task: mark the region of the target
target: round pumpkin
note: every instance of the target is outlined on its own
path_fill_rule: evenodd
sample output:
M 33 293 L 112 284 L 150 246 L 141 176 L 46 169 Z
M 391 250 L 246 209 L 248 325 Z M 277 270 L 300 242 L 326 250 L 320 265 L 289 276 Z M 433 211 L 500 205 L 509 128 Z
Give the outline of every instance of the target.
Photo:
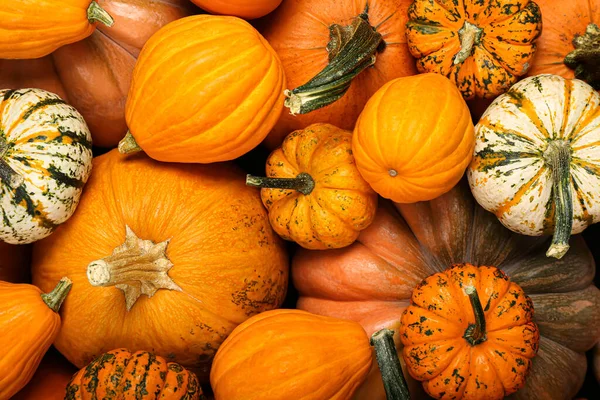
M 358 323 L 311 314 L 304 311 L 282 309 L 264 312 L 249 319 L 237 327 L 225 341 L 217 353 L 211 372 L 211 384 L 217 400 L 259 399 L 264 400 L 295 399 L 318 400 L 345 400 L 350 398 L 366 376 L 372 364 L 372 352 L 365 331 Z
M 387 83 L 368 101 L 357 122 L 354 132 L 352 148 L 358 170 L 375 191 L 385 198 L 402 203 L 430 200 L 450 190 L 461 178 L 471 159 L 474 143 L 473 126 L 467 105 L 457 89 L 447 78 L 437 74 L 423 74 L 416 76 L 400 78 Z
M 584 352 L 592 348 L 600 338 L 600 290 L 593 285 L 595 270 L 594 260 L 583 239 L 578 235 L 571 238 L 571 250 L 560 260 L 546 257 L 547 238 L 523 236 L 504 228 L 493 215 L 477 205 L 464 182 L 433 201 L 410 204 L 395 204 L 381 202 L 374 222 L 361 233 L 357 241 L 347 248 L 316 252 L 300 249 L 294 256 L 292 267 L 294 285 L 299 291 L 298 307 L 313 313 L 358 321 L 369 334 L 386 327 L 399 332 L 401 314 L 409 305 L 414 288 L 424 279 L 455 264 L 468 263 L 477 266 L 484 265 L 498 267 L 531 298 L 535 311 L 533 319 L 540 331 L 539 349 L 524 387 L 512 395 L 515 399 L 534 399 L 562 400 L 573 397 L 583 384 L 587 362 Z M 405 373 L 413 398 L 424 398 L 414 385 L 414 379 Z M 371 388 L 382 385 L 377 374 L 372 374 Z M 375 400 L 386 398 L 366 393 L 364 399 Z M 401 353 L 403 349 L 398 333 L 395 339 Z
M 360 231 L 370 224 L 375 214 L 377 203 L 377 195 L 362 178 L 356 167 L 351 147 L 352 133 L 328 124 L 314 124 L 302 130 L 296 131 L 287 136 L 281 148 L 274 151 L 267 160 L 266 178 L 248 176 L 246 182 L 250 186 L 262 187 L 261 194 L 263 203 L 269 211 L 269 219 L 272 227 L 284 239 L 294 241 L 307 249 L 321 249 L 345 247 L 355 241 Z
M 271 149 L 276 148 L 290 132 L 304 128 L 313 123 L 326 122 L 346 130 L 352 130 L 359 114 L 370 97 L 387 81 L 403 76 L 412 75 L 417 72 L 406 43 L 405 30 L 409 2 L 405 0 L 370 1 L 366 0 L 284 0 L 276 10 L 266 18 L 261 31 L 280 57 L 287 79 L 288 96 L 287 103 L 289 109 L 284 111 L 264 143 Z
M 100 355 L 89 364 L 74 375 L 66 387 L 66 400 L 74 400 L 96 398 L 105 400 L 130 399 L 141 399 L 158 398 L 166 400 L 198 400 L 202 397 L 202 390 L 194 373 L 187 370 L 177 363 L 169 362 L 164 358 L 145 351 L 131 352 L 126 349 L 116 349 Z
M 13 245 L 0 241 L 0 281 L 5 281 L 15 283 L 25 283 L 29 281 L 30 271 L 30 264 L 31 246 Z
M 82 190 L 90 174 L 92 165 L 91 136 L 83 117 L 71 106 L 67 104 L 55 94 L 39 89 L 21 89 L 17 90 L 0 90 L 0 210 L 3 216 L 0 226 L 0 240 L 13 244 L 22 244 L 31 243 L 49 235 L 62 223 L 69 219 L 76 209 Z
M 246 19 L 254 19 L 264 16 L 277 8 L 283 0 L 193 0 L 191 1 L 203 9 L 213 14 L 218 14 L 234 16 Z
M 529 0 L 485 2 L 476 0 L 437 1 L 425 0 L 415 0 L 408 10 L 409 20 L 406 34 L 410 51 L 417 60 L 417 66 L 420 72 L 435 72 L 449 77 L 456 85 L 466 99 L 479 98 L 492 98 L 506 91 L 521 76 L 525 74 L 531 65 L 535 50 L 535 42 L 542 30 L 542 17 L 537 3 Z
M 248 152 L 261 142 L 276 122 L 283 107 L 284 74 L 279 59 L 267 41 L 246 21 L 233 17 L 199 15 L 181 19 L 168 24 L 151 37 L 142 50 L 135 68 L 126 107 L 126 118 L 130 133 L 119 144 L 120 151 L 127 153 L 143 150 L 151 157 L 160 161 L 205 163 L 232 160 Z
M 46 289 L 61 274 L 68 274 L 74 282 L 73 290 L 63 309 L 63 326 L 54 346 L 79 369 L 101 354 L 124 346 L 132 351 L 147 350 L 206 375 L 214 354 L 221 343 L 236 326 L 254 314 L 277 307 L 282 303 L 287 288 L 288 260 L 283 242 L 272 230 L 257 191 L 245 186 L 242 172 L 228 164 L 203 165 L 159 163 L 142 154 L 123 156 L 116 149 L 94 159 L 94 170 L 78 211 L 67 225 L 61 226 L 54 235 L 34 246 L 32 272 L 34 284 Z
M 600 13 L 600 2 L 587 0 L 572 0 L 560 2 L 552 0 L 536 0 L 541 10 L 544 26 L 549 28 L 544 30 L 536 43 L 538 47 L 528 74 L 530 76 L 542 74 L 555 74 L 569 79 L 576 78 L 585 81 L 596 89 L 600 89 L 600 74 L 597 67 L 600 63 Z
M 579 80 L 569 80 L 556 75 L 541 75 L 527 78 L 514 85 L 507 93 L 497 98 L 487 110 L 476 126 L 476 142 L 474 158 L 468 172 L 469 180 L 475 198 L 485 209 L 494 213 L 505 226 L 516 232 L 527 235 L 554 234 L 553 241 L 546 255 L 560 258 L 567 252 L 569 236 L 583 230 L 600 219 L 600 95 L 590 86 Z
M 191 14 L 198 10 L 187 0 L 100 0 L 96 2 L 114 18 L 115 24 L 110 28 L 102 24 L 86 39 L 61 47 L 48 56 L 33 60 L 0 60 L 0 88 L 19 89 L 25 87 L 41 88 L 58 94 L 81 113 L 89 126 L 95 146 L 104 147 L 116 147 L 127 131 L 125 119 L 125 104 L 136 59 L 143 45 L 152 34 L 167 23 Z

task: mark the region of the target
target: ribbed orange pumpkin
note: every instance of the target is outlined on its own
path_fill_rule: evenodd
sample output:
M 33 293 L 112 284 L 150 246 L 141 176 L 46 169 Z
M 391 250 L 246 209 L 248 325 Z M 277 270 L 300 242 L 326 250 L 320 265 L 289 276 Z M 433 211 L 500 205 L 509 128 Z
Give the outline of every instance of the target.
M 261 17 L 271 12 L 277 8 L 282 1 L 283 0 L 193 0 L 191 1 L 209 13 L 235 16 L 247 19 L 253 19 Z
M 349 400 L 357 388 L 364 380 L 372 364 L 372 353 L 366 333 L 358 323 L 316 315 L 304 311 L 282 309 L 264 312 L 248 320 L 236 328 L 220 347 L 215 357 L 211 372 L 211 385 L 215 393 L 216 400 L 275 400 L 284 399 L 327 400 Z
M 4 281 L 16 283 L 20 283 L 28 281 L 30 273 L 29 265 L 30 259 L 31 247 L 22 245 L 11 245 L 4 242 L 0 241 L 0 281 Z
M 358 169 L 364 178 L 378 194 L 399 203 L 410 203 L 433 199 L 450 190 L 461 178 L 471 159 L 475 141 L 473 124 L 466 104 L 460 93 L 450 80 L 440 75 L 430 73 L 416 76 L 400 78 L 387 83 L 370 99 L 361 114 L 355 128 L 352 148 Z
M 112 17 L 94 1 L 86 0 L 47 0 L 41 1 L 19 0 L 0 0 L 0 58 L 21 59 L 42 57 L 62 46 L 85 38 L 93 33 L 98 22 L 110 26 L 113 22 Z
M 123 153 L 142 150 L 158 161 L 208 163 L 235 159 L 251 150 L 263 140 L 278 119 L 283 107 L 284 74 L 279 59 L 269 44 L 250 24 L 238 18 L 206 15 L 186 17 L 168 24 L 151 37 L 140 53 L 134 72 L 126 108 L 126 119 L 130 132 L 118 147 Z

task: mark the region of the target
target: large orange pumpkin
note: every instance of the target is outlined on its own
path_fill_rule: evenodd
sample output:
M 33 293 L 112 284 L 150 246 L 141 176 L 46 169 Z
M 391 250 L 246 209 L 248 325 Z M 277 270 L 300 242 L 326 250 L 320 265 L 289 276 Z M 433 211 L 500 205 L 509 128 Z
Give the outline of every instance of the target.
M 280 145 L 287 134 L 317 122 L 327 122 L 346 130 L 352 130 L 360 112 L 371 95 L 390 79 L 417 73 L 415 66 L 406 44 L 405 27 L 410 0 L 284 0 L 278 9 L 268 16 L 261 30 L 281 59 L 286 75 L 291 98 L 287 100 L 290 110 L 284 110 L 279 121 L 266 140 L 266 145 L 272 149 Z
M 56 94 L 73 106 L 83 115 L 92 133 L 94 145 L 102 147 L 115 147 L 127 131 L 125 119 L 125 105 L 132 74 L 137 57 L 143 45 L 152 34 L 167 23 L 186 16 L 197 10 L 188 0 L 100 0 L 96 2 L 114 18 L 115 24 L 110 28 L 102 24 L 86 39 L 61 47 L 48 56 L 32 60 L 0 60 L 0 88 L 18 89 L 23 88 L 41 88 Z
M 571 249 L 561 260 L 545 257 L 549 238 L 520 236 L 503 227 L 492 214 L 485 211 L 475 203 L 466 184 L 461 184 L 448 193 L 432 201 L 412 204 L 395 204 L 381 202 L 375 220 L 350 247 L 316 252 L 300 249 L 294 257 L 292 269 L 295 286 L 299 292 L 298 307 L 311 312 L 360 322 L 369 334 L 386 327 L 399 331 L 399 317 L 409 305 L 413 290 L 423 279 L 456 263 L 497 266 L 531 298 L 535 309 L 534 320 L 540 331 L 539 351 L 534 360 L 525 386 L 513 395 L 515 399 L 536 399 L 563 400 L 574 396 L 583 383 L 587 364 L 584 352 L 592 348 L 600 338 L 600 290 L 593 285 L 595 266 L 593 258 L 580 235 L 571 237 Z M 414 387 L 414 379 L 406 374 L 414 398 L 423 398 Z M 372 374 L 371 393 L 376 392 L 377 374 Z M 386 398 L 366 393 L 366 399 L 375 400 Z M 397 334 L 395 338 L 402 353 L 400 338 Z
M 271 12 L 278 7 L 282 0 L 193 0 L 191 1 L 209 13 L 235 16 L 247 19 L 253 19 L 261 17 Z
M 126 107 L 126 118 L 130 132 L 119 145 L 119 150 L 125 153 L 142 150 L 158 161 L 208 163 L 235 159 L 253 149 L 264 139 L 279 117 L 283 106 L 284 74 L 279 59 L 267 41 L 246 21 L 233 17 L 198 15 L 172 22 L 161 29 L 145 44 L 136 65 Z
M 42 288 L 48 288 L 59 274 L 68 274 L 74 282 L 73 289 L 63 308 L 63 325 L 55 345 L 67 359 L 80 368 L 102 353 L 121 347 L 149 351 L 205 374 L 219 345 L 237 325 L 256 313 L 278 307 L 283 300 L 287 287 L 288 261 L 283 242 L 272 230 L 257 191 L 245 186 L 243 172 L 227 164 L 202 165 L 159 163 L 142 154 L 126 157 L 114 150 L 95 159 L 93 173 L 75 216 L 48 238 L 35 246 L 32 265 L 33 281 Z
M 30 271 L 29 265 L 30 261 L 31 246 L 17 245 L 13 245 L 0 241 L 0 281 L 4 281 L 16 283 L 28 282 Z

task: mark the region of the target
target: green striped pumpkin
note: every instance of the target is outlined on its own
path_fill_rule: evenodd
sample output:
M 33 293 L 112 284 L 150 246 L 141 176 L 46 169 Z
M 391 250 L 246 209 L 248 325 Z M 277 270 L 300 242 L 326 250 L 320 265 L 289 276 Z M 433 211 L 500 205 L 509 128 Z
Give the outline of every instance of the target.
M 518 233 L 533 236 L 553 234 L 553 242 L 546 255 L 560 258 L 568 251 L 569 235 L 579 233 L 600 219 L 600 96 L 592 87 L 580 80 L 570 80 L 554 75 L 539 75 L 522 80 L 492 103 L 476 126 L 476 140 L 475 155 L 467 173 L 474 198 L 487 210 L 493 212 L 506 227 Z
M 56 227 L 67 220 L 74 212 L 78 203 L 82 189 L 89 176 L 92 166 L 91 135 L 83 118 L 77 111 L 54 94 L 40 89 L 21 89 L 19 90 L 0 90 L 0 240 L 13 244 L 22 244 L 34 242 L 51 234 Z

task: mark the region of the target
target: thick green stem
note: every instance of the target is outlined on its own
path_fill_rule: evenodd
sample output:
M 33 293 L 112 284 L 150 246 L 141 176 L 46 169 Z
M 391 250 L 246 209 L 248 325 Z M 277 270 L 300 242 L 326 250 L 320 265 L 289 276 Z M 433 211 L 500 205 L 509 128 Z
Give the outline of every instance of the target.
M 553 183 L 552 192 L 554 203 L 554 215 L 555 219 L 553 239 L 551 245 L 546 254 L 549 257 L 562 258 L 567 252 L 569 248 L 569 240 L 571 235 L 573 222 L 573 206 L 571 188 L 571 176 L 570 172 L 571 150 L 569 142 L 562 140 L 555 140 L 549 144 L 544 154 L 545 160 L 551 171 Z
M 129 154 L 139 152 L 143 150 L 137 143 L 135 139 L 132 134 L 128 131 L 125 137 L 119 142 L 118 147 L 118 151 L 122 154 Z
M 258 177 L 250 175 L 247 175 L 246 180 L 246 185 L 254 187 L 282 189 L 295 190 L 305 195 L 309 195 L 313 190 L 315 186 L 314 179 L 307 173 L 299 173 L 295 178 L 280 178 Z
M 587 27 L 585 35 L 577 35 L 573 40 L 574 50 L 565 57 L 564 62 L 568 67 L 574 70 L 576 78 L 585 81 L 597 90 L 600 90 L 600 27 L 594 23 L 590 23 Z
M 468 296 L 474 312 L 475 319 L 475 323 L 468 326 L 463 337 L 471 346 L 475 346 L 487 340 L 485 315 L 476 288 L 472 286 L 465 287 L 465 291 Z
M 114 20 L 111 15 L 100 6 L 96 1 L 92 1 L 89 6 L 87 10 L 87 15 L 88 21 L 92 24 L 98 22 L 110 27 L 114 24 Z
M 328 65 L 307 83 L 292 90 L 286 90 L 285 106 L 289 108 L 291 114 L 305 114 L 323 107 L 336 101 L 344 95 L 349 88 L 354 77 L 376 62 L 376 53 L 384 48 L 385 43 L 382 37 L 368 21 L 368 5 L 364 12 L 355 18 L 351 25 L 343 26 L 335 24 L 330 27 L 330 41 L 327 47 L 330 56 Z
M 372 347 L 374 345 L 376 357 L 382 377 L 386 394 L 387 400 L 403 400 L 410 399 L 410 394 L 408 388 L 400 363 L 393 338 L 394 330 L 383 329 L 376 332 L 372 335 L 370 341 Z
M 483 32 L 483 30 L 477 26 L 465 20 L 464 26 L 458 31 L 461 44 L 461 50 L 455 55 L 453 63 L 456 65 L 462 63 L 469 57 L 470 57 L 473 51 L 473 47 L 479 43 Z
M 58 283 L 54 289 L 49 293 L 45 293 L 41 294 L 42 299 L 48 306 L 51 309 L 55 312 L 58 312 L 62 304 L 70 290 L 72 286 L 72 283 L 70 279 L 64 276 Z
M 14 190 L 16 189 L 24 183 L 24 177 L 18 173 L 6 162 L 5 157 L 9 147 L 1 132 L 0 133 L 0 181 L 4 183 Z

